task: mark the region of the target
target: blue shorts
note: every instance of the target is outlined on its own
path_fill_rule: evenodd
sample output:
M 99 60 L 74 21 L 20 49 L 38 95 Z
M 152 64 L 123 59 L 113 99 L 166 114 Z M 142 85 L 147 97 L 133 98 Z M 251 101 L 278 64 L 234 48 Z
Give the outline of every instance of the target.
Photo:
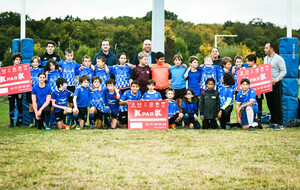
M 241 125 L 243 126 L 248 125 L 248 121 L 246 112 L 246 108 L 244 108 L 245 109 L 242 109 L 241 123 L 242 121 Z M 255 116 L 258 111 L 258 106 L 254 105 L 249 106 L 252 107 L 254 114 L 254 118 Z

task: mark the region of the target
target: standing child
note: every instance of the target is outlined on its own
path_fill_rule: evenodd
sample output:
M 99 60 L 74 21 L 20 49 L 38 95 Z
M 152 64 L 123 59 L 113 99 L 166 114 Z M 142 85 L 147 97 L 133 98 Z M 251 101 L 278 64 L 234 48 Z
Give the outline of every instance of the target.
M 133 101 L 140 100 L 141 98 L 141 93 L 139 90 L 139 85 L 138 81 L 133 81 L 131 84 L 131 89 L 126 91 L 125 92 L 122 96 L 120 100 L 120 106 L 119 111 L 120 109 L 119 118 L 119 123 L 121 128 L 128 128 L 128 106 L 127 106 L 129 101 Z
M 174 90 L 175 90 L 175 94 L 174 98 L 178 106 L 180 111 L 182 112 L 182 99 L 184 95 L 184 93 L 186 89 L 186 83 L 184 75 L 187 69 L 182 66 L 182 57 L 180 54 L 176 54 L 173 58 L 174 66 L 171 66 L 169 70 L 169 71 L 171 75 L 171 85 Z
M 30 71 L 31 75 L 31 79 L 32 87 L 33 87 L 38 84 L 38 75 L 40 72 L 44 72 L 44 70 L 43 68 L 39 68 L 40 61 L 38 56 L 33 56 L 30 62 L 32 67 Z M 35 126 L 33 123 L 34 116 L 34 112 L 32 104 L 31 93 L 32 92 L 27 92 L 26 95 L 26 101 L 28 102 L 29 106 L 29 120 L 30 122 L 29 127 L 31 128 Z
M 165 63 L 165 57 L 164 53 L 160 52 L 157 52 L 155 56 L 155 58 L 157 62 L 157 64 L 151 64 L 152 78 L 156 83 L 155 89 L 160 93 L 163 99 L 166 99 L 165 92 L 167 88 L 168 88 L 170 83 L 169 79 L 171 79 L 171 76 L 169 71 L 170 65 Z
M 176 101 L 173 100 L 173 98 L 175 95 L 175 90 L 171 88 L 170 88 L 166 90 L 166 94 L 168 102 L 168 115 L 169 127 L 173 128 L 171 129 L 176 129 L 176 125 L 175 122 L 180 122 L 183 118 L 183 113 L 181 113 L 177 105 Z
M 219 76 L 221 75 L 218 73 L 222 73 L 223 75 L 223 71 L 221 67 L 219 66 L 213 65 L 213 60 L 211 56 L 206 56 L 204 60 L 204 65 L 202 69 L 201 87 L 201 92 L 204 92 L 207 88 L 206 84 L 206 80 L 209 78 L 213 78 L 215 82 L 216 81 L 220 78 Z M 215 91 L 217 89 L 217 85 L 215 85 L 214 88 Z
M 61 73 L 58 68 L 60 67 L 58 65 L 54 60 L 50 59 L 47 63 L 45 67 L 46 75 L 46 80 L 47 80 L 46 84 L 49 85 L 52 91 L 56 90 L 56 80 L 61 77 Z
M 87 110 L 90 105 L 90 101 L 89 99 L 90 97 L 89 78 L 87 75 L 83 75 L 79 78 L 80 86 L 76 88 L 73 99 L 74 106 L 73 113 L 74 118 L 77 124 L 76 127 L 77 130 L 82 130 L 87 119 Z M 79 120 L 78 122 L 78 118 L 79 116 Z
M 184 76 L 188 81 L 188 88 L 189 88 L 193 89 L 194 92 L 196 97 L 199 98 L 201 94 L 200 85 L 202 74 L 202 68 L 200 67 L 198 67 L 198 58 L 195 56 L 191 56 L 189 59 L 190 66 L 187 70 Z
M 105 63 L 106 61 L 104 56 L 100 56 L 96 58 L 96 64 L 94 74 L 94 76 L 96 76 L 100 77 L 101 81 L 101 89 L 104 89 L 106 86 L 106 82 L 110 77 L 110 72 L 108 68 Z
M 143 100 L 162 100 L 161 94 L 155 90 L 156 82 L 153 80 L 151 78 L 148 82 L 147 87 L 149 90 L 145 93 L 143 94 L 142 99 Z
M 227 73 L 224 73 L 223 76 L 222 81 L 223 85 L 219 88 L 220 100 L 220 106 L 221 108 L 219 112 L 218 117 L 220 120 L 220 124 L 222 129 L 230 129 L 226 126 L 229 126 L 231 113 L 233 109 L 233 103 L 234 89 L 234 85 L 235 83 L 233 78 L 231 74 Z
M 235 93 L 235 95 L 237 94 L 238 90 L 237 75 L 237 71 L 241 69 L 243 66 L 243 58 L 240 56 L 235 56 L 234 61 L 235 61 L 235 65 L 232 70 L 232 73 L 234 77 L 235 83 L 234 89 Z
M 60 66 L 62 70 L 61 77 L 66 79 L 67 81 L 67 88 L 70 92 L 74 93 L 75 91 L 75 76 L 78 75 L 78 71 L 81 66 L 81 65 L 73 61 L 74 55 L 73 50 L 71 49 L 66 49 L 65 52 L 65 56 L 66 60 L 61 62 L 59 62 L 59 66 Z M 67 121 L 67 123 L 65 124 L 69 125 L 73 122 L 73 118 L 72 114 L 68 114 Z M 73 108 L 73 99 L 71 96 L 68 100 L 69 104 L 69 107 Z
M 96 76 L 95 75 L 92 79 L 93 89 L 90 94 L 90 109 L 89 118 L 90 124 L 89 128 L 92 129 L 93 129 L 95 124 L 95 120 L 97 120 L 97 125 L 96 125 L 98 129 L 102 127 L 102 122 L 104 118 L 104 111 L 105 107 L 104 96 L 103 90 L 100 88 L 101 82 L 101 81 L 100 77 Z
M 197 104 L 198 100 L 194 95 L 195 95 L 193 90 L 189 88 L 185 91 L 185 92 L 182 105 L 183 113 L 184 117 L 183 118 L 184 124 L 185 122 L 185 127 L 183 128 L 188 129 L 188 128 L 193 129 L 195 125 L 195 124 L 198 120 L 198 108 Z
M 208 78 L 205 83 L 207 88 L 207 90 L 201 94 L 199 103 L 200 111 L 200 116 L 202 121 L 203 127 L 203 129 L 208 129 L 210 128 L 217 129 L 218 125 L 217 126 L 218 114 L 220 110 L 220 103 L 219 94 L 218 92 L 214 90 L 215 84 L 215 80 L 212 78 Z
M 45 128 L 45 130 L 50 130 L 49 125 L 50 115 L 51 109 L 49 105 L 49 104 L 51 100 L 51 94 L 52 92 L 50 87 L 45 83 L 46 79 L 46 73 L 41 71 L 38 75 L 38 79 L 39 83 L 33 87 L 32 92 L 32 101 L 33 107 L 35 114 L 37 128 L 40 129 Z M 45 117 L 49 119 L 45 120 Z M 44 124 L 45 121 L 45 126 Z
M 41 67 L 45 67 L 48 61 L 51 59 L 57 62 L 61 61 L 60 60 L 60 57 L 54 52 L 56 44 L 54 41 L 50 40 L 48 42 L 47 40 L 46 47 L 46 52 L 42 55 L 40 57 L 40 61 L 41 61 L 40 65 Z
M 148 91 L 147 87 L 148 81 L 152 78 L 151 69 L 150 70 L 149 66 L 146 66 L 148 58 L 148 54 L 144 52 L 140 52 L 138 55 L 139 62 L 140 62 L 138 66 L 130 72 L 130 84 L 133 80 L 137 80 L 139 82 L 140 86 L 140 90 L 143 96 L 143 94 Z
M 250 88 L 250 81 L 246 78 L 241 79 L 241 84 L 242 90 L 239 91 L 236 98 L 236 114 L 238 123 L 241 123 L 243 129 L 245 130 L 250 129 L 248 130 L 253 131 L 254 129 L 258 124 L 254 122 L 254 117 L 256 112 L 257 114 L 258 108 L 256 98 L 256 94 L 254 90 Z
M 117 65 L 113 66 L 110 70 L 111 74 L 114 74 L 116 82 L 116 86 L 120 91 L 122 94 L 130 88 L 130 83 L 129 81 L 130 77 L 130 73 L 131 69 L 126 63 L 127 60 L 126 55 L 125 53 L 121 53 L 119 57 L 119 65 Z
M 106 82 L 106 87 L 108 87 L 104 89 L 105 101 L 106 105 L 110 108 L 111 112 L 111 124 L 110 129 L 116 129 L 118 116 L 119 114 L 119 102 L 121 95 L 119 91 L 116 87 L 115 84 L 116 86 L 115 80 L 110 78 Z
M 79 78 L 84 75 L 87 75 L 88 76 L 90 80 L 89 83 L 89 87 L 92 87 L 92 82 L 91 82 L 93 75 L 94 77 L 94 72 L 95 68 L 94 65 L 91 64 L 91 57 L 85 55 L 82 59 L 82 62 L 83 66 L 79 68 Z M 79 84 L 78 85 L 79 87 Z
M 23 127 L 22 121 L 23 119 L 23 112 L 22 105 L 23 97 L 23 93 L 19 93 L 15 94 L 12 94 L 8 95 L 9 105 L 9 109 L 10 123 L 8 126 L 8 128 L 10 128 L 14 127 L 14 115 L 15 103 L 17 103 L 18 115 L 17 123 L 16 125 L 20 127 Z M 22 55 L 20 53 L 17 53 L 13 54 L 11 59 L 13 63 L 13 65 L 18 65 L 21 63 L 22 59 Z
M 57 124 L 57 127 L 60 129 L 65 128 L 66 130 L 70 130 L 70 126 L 63 123 L 65 120 L 66 115 L 72 113 L 72 108 L 68 107 L 68 99 L 71 97 L 73 97 L 73 93 L 67 90 L 67 82 L 65 78 L 59 78 L 56 80 L 57 90 L 52 91 L 52 105 L 54 108 L 55 119 Z

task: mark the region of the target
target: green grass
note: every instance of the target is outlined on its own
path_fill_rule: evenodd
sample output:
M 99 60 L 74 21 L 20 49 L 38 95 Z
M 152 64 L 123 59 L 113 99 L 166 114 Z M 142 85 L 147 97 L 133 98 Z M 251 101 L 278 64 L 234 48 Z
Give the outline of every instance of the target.
M 300 152 L 299 129 L 287 129 L 280 131 L 266 130 L 257 130 L 252 132 L 235 129 L 229 131 L 221 130 L 180 130 L 152 131 L 124 130 L 101 130 L 63 131 L 57 130 L 47 131 L 27 128 L 23 129 L 17 128 L 7 129 L 8 119 L 8 105 L 0 102 L 0 189 L 300 189 L 300 168 L 299 159 Z

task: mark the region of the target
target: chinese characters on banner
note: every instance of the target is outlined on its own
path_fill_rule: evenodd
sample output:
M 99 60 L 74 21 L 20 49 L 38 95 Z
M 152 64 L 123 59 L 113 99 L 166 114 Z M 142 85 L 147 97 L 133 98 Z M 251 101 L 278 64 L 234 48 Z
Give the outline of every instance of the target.
M 0 68 L 0 96 L 2 96 L 12 94 L 28 92 L 32 90 L 30 68 L 29 64 L 19 64 L 21 65 L 11 66 Z
M 167 129 L 169 128 L 168 123 L 168 102 L 167 100 L 163 100 L 161 101 L 132 101 L 128 102 L 128 129 L 143 129 L 162 130 Z
M 238 90 L 242 90 L 241 85 L 240 83 L 243 78 L 248 78 L 250 82 L 250 88 L 254 89 L 256 93 L 256 95 L 264 93 L 271 92 L 272 90 L 272 79 L 271 68 L 271 64 L 269 63 L 270 64 L 266 64 L 259 66 L 258 65 L 255 69 L 253 68 L 249 68 L 244 70 L 242 69 L 238 70 L 237 72 Z

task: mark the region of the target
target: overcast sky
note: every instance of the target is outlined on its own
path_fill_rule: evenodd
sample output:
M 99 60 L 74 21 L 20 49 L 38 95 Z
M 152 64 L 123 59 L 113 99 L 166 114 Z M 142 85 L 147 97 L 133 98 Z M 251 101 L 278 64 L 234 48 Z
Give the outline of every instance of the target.
M 262 18 L 264 22 L 271 22 L 282 27 L 286 26 L 287 14 L 287 0 L 165 0 L 165 10 L 171 11 L 177 14 L 179 19 L 192 22 L 196 24 L 203 23 L 218 23 L 222 24 L 229 20 L 247 23 L 254 18 Z M 89 19 L 93 18 L 100 19 L 104 17 L 115 17 L 122 16 L 141 17 L 145 16 L 147 12 L 152 10 L 152 0 L 67 0 L 26 0 L 26 14 L 36 20 L 45 19 L 43 18 L 49 17 L 53 18 L 60 17 L 64 18 L 66 15 L 70 15 L 84 19 Z M 0 12 L 11 11 L 20 12 L 21 8 L 21 0 L 0 0 L 1 4 L 0 8 Z M 293 29 L 300 29 L 300 0 L 292 0 L 293 4 L 293 8 L 292 12 L 293 18 Z

